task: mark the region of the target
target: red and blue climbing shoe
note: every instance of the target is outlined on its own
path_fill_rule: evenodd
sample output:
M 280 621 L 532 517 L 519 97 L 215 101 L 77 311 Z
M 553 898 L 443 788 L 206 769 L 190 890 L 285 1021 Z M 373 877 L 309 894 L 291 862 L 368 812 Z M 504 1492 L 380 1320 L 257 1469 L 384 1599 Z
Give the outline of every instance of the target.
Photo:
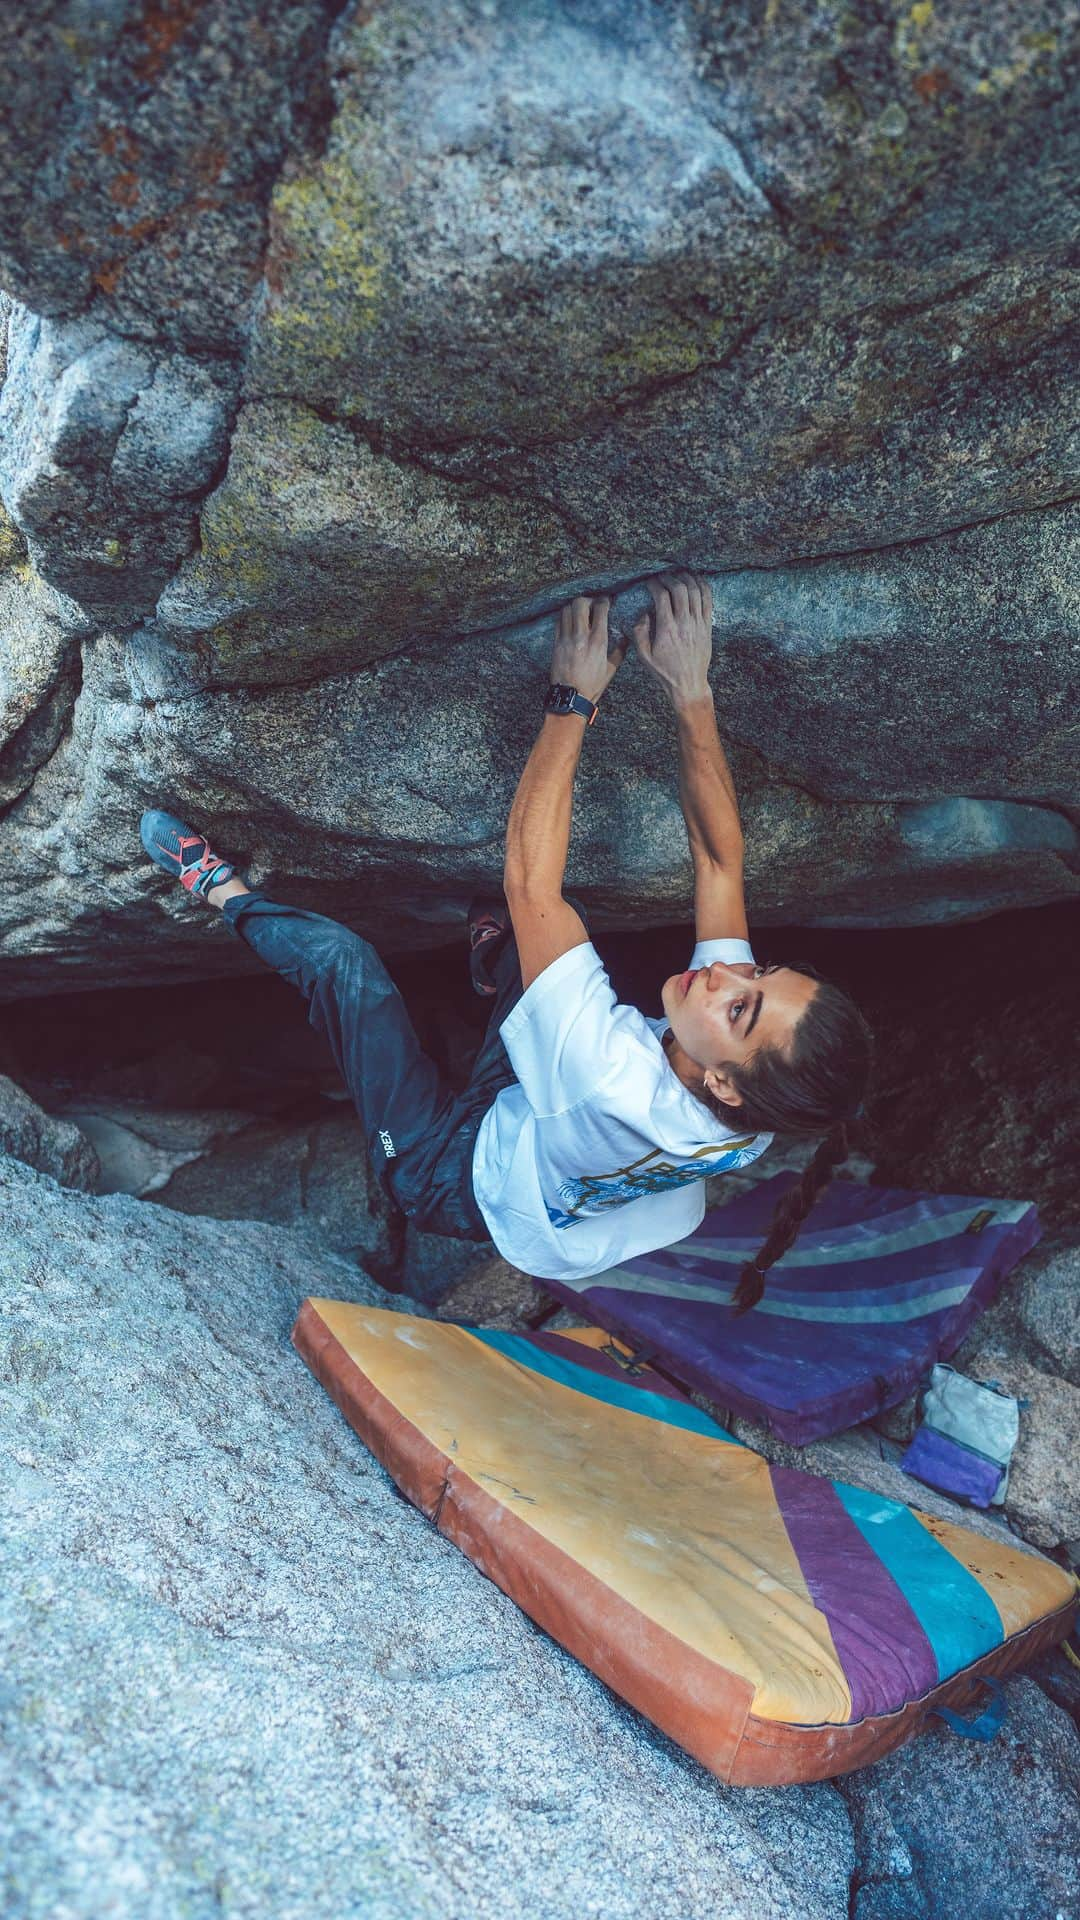
M 510 918 L 504 899 L 492 897 L 476 897 L 470 905 L 467 914 L 470 945 L 470 973 L 474 990 L 484 998 L 496 995 L 497 988 L 491 969 L 511 930 Z
M 192 897 L 206 901 L 211 888 L 223 884 L 235 876 L 235 867 L 212 850 L 206 838 L 169 813 L 158 810 L 147 810 L 140 817 L 140 836 L 145 850 L 155 863 L 179 882 Z

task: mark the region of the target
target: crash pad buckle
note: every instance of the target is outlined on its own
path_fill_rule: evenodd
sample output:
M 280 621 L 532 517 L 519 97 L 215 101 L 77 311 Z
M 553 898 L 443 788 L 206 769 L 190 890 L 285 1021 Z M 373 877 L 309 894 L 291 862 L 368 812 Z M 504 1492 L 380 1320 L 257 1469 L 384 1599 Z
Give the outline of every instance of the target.
M 995 1216 L 995 1208 L 982 1208 L 972 1216 L 964 1230 L 966 1233 L 975 1234 L 981 1233 Z
M 600 1351 L 630 1376 L 636 1376 L 647 1370 L 655 1355 L 655 1348 L 646 1344 L 637 1349 L 626 1345 L 619 1345 L 613 1337 Z

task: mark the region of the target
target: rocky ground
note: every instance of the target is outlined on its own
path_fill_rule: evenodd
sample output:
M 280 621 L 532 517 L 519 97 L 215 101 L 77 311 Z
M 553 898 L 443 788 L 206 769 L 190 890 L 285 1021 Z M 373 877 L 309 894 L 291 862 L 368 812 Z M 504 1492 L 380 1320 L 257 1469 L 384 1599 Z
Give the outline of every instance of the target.
M 8 1156 L 0 1158 L 4 1450 L 4 1734 L 0 1762 L 7 1846 L 4 1910 L 21 1920 L 121 1915 L 386 1916 L 552 1920 L 580 1914 L 673 1920 L 706 1913 L 747 1920 L 937 1919 L 943 1911 L 1052 1917 L 1076 1906 L 1080 1737 L 1068 1711 L 1028 1676 L 1008 1683 L 1008 1727 L 985 1749 L 936 1731 L 869 1772 L 832 1785 L 749 1792 L 721 1788 L 538 1631 L 407 1505 L 296 1358 L 287 1334 L 304 1294 L 384 1300 L 360 1269 L 286 1226 L 191 1217 L 123 1195 L 87 1196 Z

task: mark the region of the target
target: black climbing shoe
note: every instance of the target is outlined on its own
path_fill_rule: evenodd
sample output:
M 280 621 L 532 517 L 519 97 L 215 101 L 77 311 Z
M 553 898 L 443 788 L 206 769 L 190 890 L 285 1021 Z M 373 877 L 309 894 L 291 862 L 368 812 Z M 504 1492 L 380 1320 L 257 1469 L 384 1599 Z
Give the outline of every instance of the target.
M 498 990 L 491 971 L 496 958 L 512 931 L 509 913 L 503 898 L 477 896 L 468 908 L 468 924 L 470 944 L 470 974 L 474 990 L 483 997 L 493 997 Z
M 140 818 L 140 835 L 144 848 L 154 862 L 180 883 L 190 896 L 206 902 L 210 889 L 234 877 L 235 867 L 212 850 L 206 838 L 169 813 L 158 810 L 146 810 Z

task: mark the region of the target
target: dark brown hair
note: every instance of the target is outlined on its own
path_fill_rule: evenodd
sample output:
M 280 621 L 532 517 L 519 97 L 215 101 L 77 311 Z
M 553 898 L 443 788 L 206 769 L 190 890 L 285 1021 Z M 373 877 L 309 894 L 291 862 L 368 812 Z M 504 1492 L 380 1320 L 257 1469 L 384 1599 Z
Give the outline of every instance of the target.
M 760 1048 L 746 1064 L 725 1063 L 725 1071 L 738 1089 L 739 1105 L 724 1103 L 706 1093 L 703 1097 L 716 1116 L 737 1130 L 767 1131 L 799 1136 L 826 1135 L 796 1184 L 780 1199 L 765 1239 L 756 1256 L 742 1268 L 735 1299 L 736 1311 L 745 1312 L 763 1296 L 766 1270 L 791 1247 L 804 1220 L 839 1165 L 848 1157 L 856 1130 L 865 1131 L 863 1111 L 873 1065 L 873 1036 L 865 1019 L 850 997 L 834 984 L 820 980 L 812 966 L 795 965 L 790 968 L 819 980 L 817 990 L 794 1027 L 789 1058 L 775 1048 Z

